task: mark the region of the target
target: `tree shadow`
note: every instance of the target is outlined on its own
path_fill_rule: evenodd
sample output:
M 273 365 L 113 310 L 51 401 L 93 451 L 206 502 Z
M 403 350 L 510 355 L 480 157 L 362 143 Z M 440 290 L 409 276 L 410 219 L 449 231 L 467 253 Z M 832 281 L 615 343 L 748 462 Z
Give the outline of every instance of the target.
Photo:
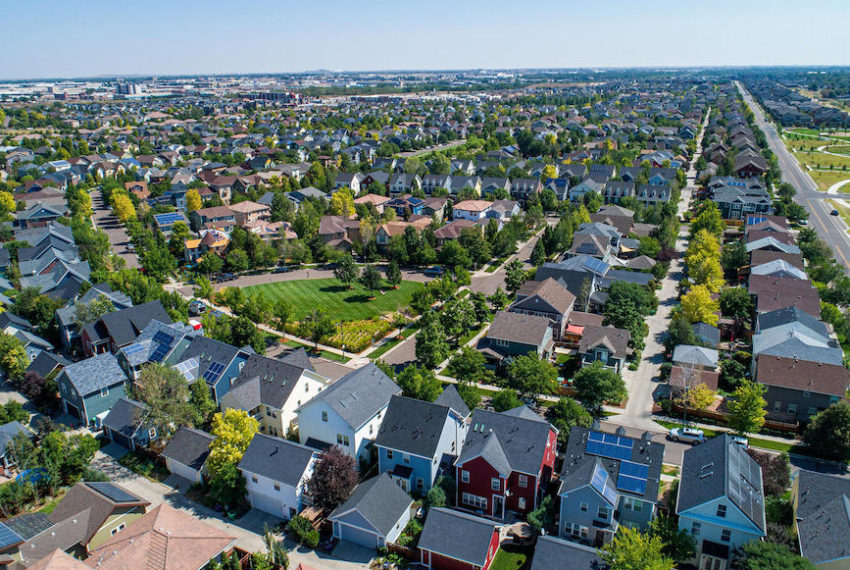
M 364 294 L 356 294 L 347 297 L 343 299 L 344 302 L 349 303 L 364 303 L 369 301 L 373 298 L 368 295 Z
M 348 286 L 340 284 L 336 285 L 328 285 L 320 288 L 319 291 L 326 293 L 340 293 L 349 290 Z

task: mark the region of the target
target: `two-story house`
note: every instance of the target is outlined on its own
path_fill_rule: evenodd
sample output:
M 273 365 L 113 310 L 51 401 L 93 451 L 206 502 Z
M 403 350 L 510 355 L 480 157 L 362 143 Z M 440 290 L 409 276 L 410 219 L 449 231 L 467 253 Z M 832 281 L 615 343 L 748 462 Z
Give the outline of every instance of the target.
M 462 451 L 455 464 L 457 487 L 456 505 L 460 508 L 503 520 L 508 511 L 524 514 L 536 508 L 553 473 L 556 454 L 557 430 L 545 420 L 524 405 L 502 413 L 478 409 L 473 412 Z
M 689 532 L 695 540 L 697 545 L 694 563 L 700 568 L 708 568 L 712 570 L 727 570 L 737 548 L 749 542 L 762 539 L 766 534 L 765 506 L 761 468 L 756 461 L 749 456 L 743 446 L 737 443 L 726 433 L 684 451 L 676 508 L 679 519 L 679 529 Z
M 477 221 L 486 218 L 492 206 L 492 202 L 485 200 L 467 200 L 457 203 L 453 208 L 453 215 L 455 219 L 463 219 Z
M 641 439 L 626 437 L 622 427 L 616 435 L 575 425 L 571 430 L 560 479 L 560 504 L 559 535 L 599 547 L 610 541 L 621 524 L 646 530 L 656 513 L 656 505 L 665 445 L 651 441 L 648 431 Z
M 221 409 L 232 408 L 246 410 L 260 422 L 260 432 L 279 437 L 284 437 L 290 429 L 296 426 L 296 409 L 326 387 L 331 381 L 317 373 L 302 347 L 280 359 L 276 359 L 254 354 L 250 355 L 246 363 L 235 379 L 231 388 L 221 399 Z
M 256 434 L 244 454 L 239 464 L 239 468 L 245 478 L 248 499 L 252 507 L 263 511 L 278 517 L 289 519 L 298 514 L 309 502 L 306 493 L 306 482 L 310 477 L 318 457 L 316 450 L 287 440 L 262 434 Z
M 582 328 L 577 353 L 581 360 L 581 365 L 585 366 L 598 361 L 602 362 L 604 366 L 620 374 L 622 370 L 629 353 L 630 331 L 609 326 L 603 326 L 587 325 Z
M 430 509 L 417 545 L 421 553 L 421 565 L 438 570 L 488 570 L 499 550 L 502 526 L 490 520 L 454 510 L 437 507 Z
M 198 335 L 194 337 L 180 356 L 177 365 L 179 370 L 182 363 L 191 363 L 194 368 L 193 376 L 206 382 L 215 401 L 218 402 L 226 394 L 254 351 L 249 347 L 239 348 L 213 339 Z
M 759 356 L 757 362 L 755 380 L 767 388 L 764 397 L 767 403 L 766 408 L 771 415 L 776 414 L 778 420 L 785 421 L 807 423 L 816 414 L 844 398 L 850 385 L 850 374 L 843 365 L 831 364 L 802 360 L 792 355 L 786 356 L 768 355 L 764 354 Z
M 846 548 L 850 540 L 850 518 L 847 513 L 850 502 L 850 480 L 838 475 L 824 474 L 801 469 L 792 483 L 792 500 L 796 532 L 799 542 L 800 555 L 807 559 L 816 566 L 824 570 L 835 569 L 845 569 L 850 567 L 850 551 Z
M 375 442 L 378 452 L 379 473 L 387 473 L 404 490 L 422 495 L 429 490 L 440 474 L 448 471 L 459 453 L 466 435 L 467 425 L 465 421 L 470 412 L 460 398 L 454 386 L 448 386 L 434 403 L 401 396 L 392 396 Z M 444 404 L 452 395 L 456 395 L 451 406 Z
M 173 322 L 159 300 L 146 303 L 107 313 L 95 321 L 87 324 L 81 330 L 81 343 L 86 357 L 109 351 L 114 352 L 120 348 L 133 343 L 140 333 L 154 320 L 167 324 Z
M 367 457 L 371 446 L 377 436 L 392 396 L 401 394 L 401 389 L 389 377 L 374 364 L 369 364 L 361 368 L 351 371 L 296 409 L 300 442 L 314 448 L 323 449 L 336 444 L 350 455 L 359 458 Z
M 56 378 L 63 410 L 87 424 L 98 422 L 98 418 L 104 418 L 115 403 L 125 396 L 125 384 L 127 378 L 116 357 L 110 353 L 103 353 L 69 365 L 62 369 Z
M 512 312 L 501 311 L 496 313 L 484 339 L 479 344 L 479 349 L 487 358 L 500 362 L 507 356 L 518 356 L 533 353 L 542 358 L 547 359 L 551 357 L 554 347 L 553 334 L 549 317 Z
M 575 303 L 575 296 L 555 280 L 550 277 L 541 281 L 528 281 L 516 292 L 516 300 L 508 307 L 509 312 L 539 316 L 548 318 L 553 334 L 553 340 L 558 341 L 563 336 L 564 330 Z
M 328 519 L 333 524 L 333 537 L 373 549 L 385 547 L 389 543 L 394 543 L 404 530 L 411 517 L 411 511 L 414 510 L 412 498 L 385 474 L 380 474 L 357 485 L 349 498 L 332 512 Z

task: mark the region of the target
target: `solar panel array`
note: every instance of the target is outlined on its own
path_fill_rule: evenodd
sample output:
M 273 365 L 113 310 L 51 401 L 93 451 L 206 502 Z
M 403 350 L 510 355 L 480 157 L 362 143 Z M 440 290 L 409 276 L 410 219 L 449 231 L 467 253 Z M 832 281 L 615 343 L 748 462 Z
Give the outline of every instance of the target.
M 182 214 L 178 213 L 164 213 L 155 215 L 157 222 L 162 223 L 172 223 L 183 220 Z
M 175 367 L 184 377 L 188 379 L 193 380 L 197 378 L 197 370 L 199 366 L 199 362 L 196 358 L 192 358 L 185 361 L 178 363 Z
M 163 331 L 159 331 L 153 336 L 153 341 L 162 344 L 170 344 L 174 341 L 174 337 L 170 334 Z
M 9 528 L 4 524 L 0 523 L 0 548 L 4 549 L 16 544 L 24 542 L 23 538 Z
M 103 495 L 112 501 L 118 503 L 139 502 L 139 499 L 111 483 L 105 482 L 91 482 L 86 484 L 91 488 Z
M 583 266 L 590 271 L 596 274 L 601 276 L 605 274 L 609 267 L 606 263 L 596 258 L 592 257 L 588 257 L 583 261 Z
M 153 338 L 154 342 L 158 343 L 158 346 L 149 359 L 155 362 L 161 362 L 170 351 L 174 342 L 174 336 L 159 330 Z
M 742 447 L 731 443 L 728 450 L 728 474 L 727 479 L 728 494 L 731 500 L 753 521 L 760 521 L 764 507 L 762 495 L 756 486 L 760 483 L 759 469 L 758 464 L 745 453 Z
M 137 353 L 143 350 L 144 346 L 138 343 L 135 343 L 130 345 L 123 348 L 123 351 L 126 356 L 129 356 Z
M 591 484 L 607 501 L 613 505 L 616 505 L 617 501 L 617 494 L 610 484 L 610 480 L 607 473 L 603 467 L 597 464 L 594 469 L 594 472 L 591 480 Z
M 633 441 L 626 437 L 621 437 L 613 434 L 591 431 L 589 434 L 586 446 L 586 452 L 590 454 L 613 459 L 626 460 L 630 460 L 632 456 Z
M 641 495 L 645 494 L 647 485 L 648 471 L 649 466 L 645 464 L 636 463 L 629 461 L 621 461 L 617 483 L 617 489 Z
M 218 362 L 211 362 L 207 369 L 203 375 L 205 381 L 210 384 L 214 384 L 218 379 L 225 369 L 224 365 Z

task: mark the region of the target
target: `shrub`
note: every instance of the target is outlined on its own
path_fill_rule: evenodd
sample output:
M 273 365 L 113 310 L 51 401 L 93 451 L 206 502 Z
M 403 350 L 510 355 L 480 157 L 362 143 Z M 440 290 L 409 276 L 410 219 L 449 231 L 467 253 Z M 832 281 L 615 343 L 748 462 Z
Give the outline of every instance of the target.
M 317 530 L 313 528 L 309 520 L 302 516 L 296 515 L 287 523 L 287 530 L 301 543 L 310 548 L 314 548 L 318 545 L 319 539 L 319 534 Z

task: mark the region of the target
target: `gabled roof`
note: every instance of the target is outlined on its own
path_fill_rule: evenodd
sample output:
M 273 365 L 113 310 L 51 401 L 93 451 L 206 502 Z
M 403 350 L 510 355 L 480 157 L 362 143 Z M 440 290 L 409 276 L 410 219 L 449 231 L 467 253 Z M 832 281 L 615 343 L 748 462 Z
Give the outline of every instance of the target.
M 514 471 L 536 475 L 542 463 L 548 441 L 549 434 L 554 428 L 545 420 L 536 414 L 529 415 L 521 406 L 503 413 L 492 412 L 481 409 L 474 410 L 471 418 L 464 445 L 456 464 L 460 465 L 476 457 L 482 457 L 502 474 L 507 475 Z
M 222 404 L 240 409 L 251 410 L 261 404 L 281 410 L 288 400 L 297 382 L 305 372 L 314 370 L 303 348 L 301 348 L 282 359 L 275 359 L 255 354 L 251 354 L 226 395 L 222 399 Z
M 239 469 L 254 474 L 262 476 L 292 487 L 297 487 L 314 459 L 317 455 L 314 449 L 283 439 L 257 433 L 253 438 L 239 464 Z
M 61 371 L 60 375 L 65 375 L 80 395 L 85 396 L 117 384 L 125 382 L 127 378 L 114 354 L 106 352 L 69 365 Z
M 444 406 L 449 408 L 461 417 L 465 418 L 470 414 L 470 410 L 460 395 L 455 385 L 451 384 L 444 388 L 442 392 L 433 403 Z
M 486 563 L 491 539 L 494 531 L 500 528 L 495 522 L 457 511 L 437 507 L 430 509 L 418 544 L 419 548 L 444 555 L 480 567 Z
M 449 418 L 450 408 L 438 404 L 397 395 L 393 395 L 390 401 L 375 440 L 376 445 L 428 458 L 434 458 L 446 422 Z
M 227 549 L 235 542 L 235 538 L 218 529 L 166 504 L 161 504 L 92 550 L 85 563 L 100 570 L 124 570 L 130 568 L 155 568 L 159 570 L 181 570 L 201 567 Z
M 677 514 L 681 514 L 717 499 L 728 498 L 755 526 L 763 535 L 766 529 L 764 499 L 761 467 L 746 452 L 742 446 L 734 442 L 730 436 L 724 433 L 701 444 L 685 450 L 681 474 L 677 506 Z
M 153 319 L 166 324 L 173 322 L 159 300 L 157 300 L 105 314 L 95 322 L 87 324 L 85 329 L 93 340 L 105 338 L 110 338 L 120 347 L 133 341 Z
M 605 346 L 615 357 L 624 358 L 628 355 L 628 343 L 630 339 L 630 331 L 609 326 L 600 326 L 586 325 L 583 330 L 578 349 L 578 353 L 585 353 L 601 345 Z
M 756 320 L 757 325 L 756 328 L 757 332 L 765 332 L 773 328 L 795 323 L 797 323 L 824 339 L 829 338 L 829 333 L 826 325 L 821 321 L 796 306 L 787 307 L 764 313 L 757 315 Z
M 800 470 L 797 483 L 798 493 L 796 503 L 796 524 L 801 554 L 815 564 L 850 559 L 850 480 L 837 476 Z
M 350 511 L 355 510 L 377 531 L 385 537 L 390 533 L 405 511 L 411 508 L 413 501 L 411 497 L 384 472 L 359 484 L 345 502 L 334 510 L 328 518 L 332 520 L 338 519 Z
M 757 358 L 756 378 L 761 384 L 829 395 L 844 398 L 850 383 L 850 372 L 841 364 L 827 364 L 799 359 L 789 356 L 771 355 L 761 354 Z
M 82 562 L 66 553 L 58 547 L 51 553 L 37 562 L 27 567 L 27 570 L 87 570 L 91 568 Z
M 546 311 L 553 310 L 562 315 L 568 315 L 575 302 L 575 296 L 550 276 L 542 281 L 527 281 L 517 292 L 517 300 L 511 305 L 511 309 Z
M 568 563 L 570 570 L 600 570 L 604 567 L 602 560 L 595 549 L 586 545 L 561 539 L 553 536 L 540 536 L 537 541 L 534 552 L 530 570 L 551 570 L 557 568 L 564 568 Z
M 141 402 L 136 401 L 128 398 L 121 398 L 116 401 L 103 421 L 103 426 L 129 438 L 133 438 L 145 419 L 147 410 L 147 406 Z
M 717 368 L 719 357 L 718 351 L 715 349 L 691 345 L 677 345 L 674 350 L 672 360 L 676 363 L 693 364 L 704 367 L 713 368 Z
M 503 311 L 499 311 L 495 315 L 486 335 L 487 339 L 493 339 L 519 343 L 539 347 L 546 337 L 549 326 L 549 319 L 545 317 Z
M 388 404 L 392 396 L 401 393 L 401 389 L 383 372 L 373 362 L 347 374 L 304 404 L 301 409 L 320 403 L 326 404 L 353 428 L 358 428 Z

